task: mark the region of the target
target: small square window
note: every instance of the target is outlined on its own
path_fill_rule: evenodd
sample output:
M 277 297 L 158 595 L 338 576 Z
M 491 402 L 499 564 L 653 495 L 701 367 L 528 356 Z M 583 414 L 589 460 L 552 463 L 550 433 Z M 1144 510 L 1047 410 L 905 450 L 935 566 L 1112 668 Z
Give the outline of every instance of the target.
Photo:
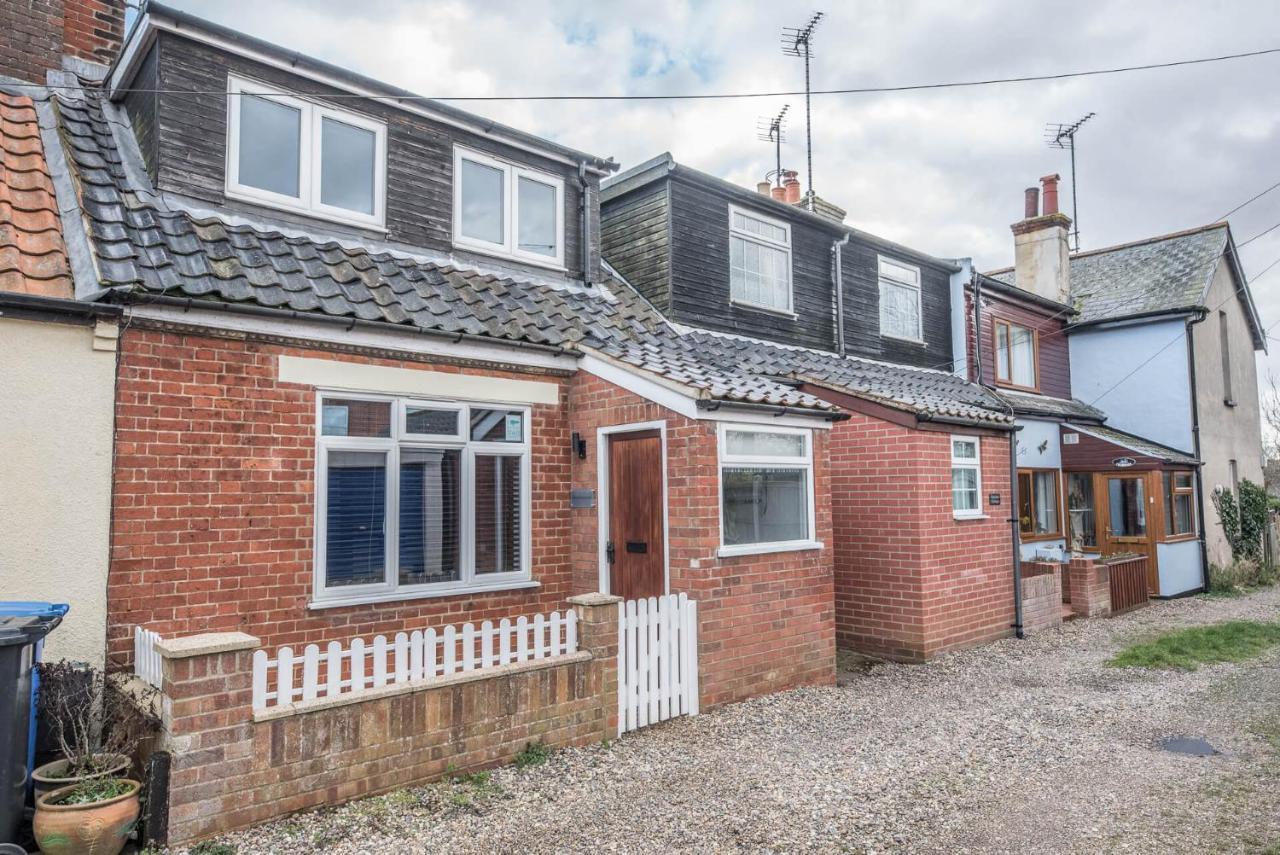
M 459 436 L 459 424 L 460 412 L 456 409 L 451 409 L 421 406 L 410 404 L 405 407 L 405 433 L 411 435 L 454 437 Z
M 519 443 L 524 441 L 523 423 L 524 417 L 522 412 L 492 409 L 483 409 L 472 407 L 470 413 L 471 441 Z
M 325 436 L 370 437 L 386 438 L 390 436 L 390 423 L 391 407 L 390 402 L 340 399 L 326 399 L 323 406 L 322 417 L 322 432 Z

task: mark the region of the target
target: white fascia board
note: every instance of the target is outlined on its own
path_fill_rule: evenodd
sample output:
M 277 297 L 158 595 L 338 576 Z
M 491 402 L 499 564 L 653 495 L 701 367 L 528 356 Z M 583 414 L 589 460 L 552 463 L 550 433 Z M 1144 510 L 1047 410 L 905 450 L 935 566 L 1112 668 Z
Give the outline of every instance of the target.
M 697 407 L 697 400 L 713 400 L 695 390 L 646 372 L 588 352 L 579 361 L 578 368 L 678 414 L 694 420 L 784 426 L 826 430 L 832 428 L 832 422 L 816 410 L 813 418 L 790 414 L 778 416 L 733 407 L 732 402 L 725 402 L 720 410 L 702 410 Z
M 197 304 L 188 309 L 172 306 L 138 305 L 128 309 L 131 316 L 150 320 L 244 333 L 285 337 L 355 347 L 401 351 L 409 354 L 448 357 L 507 365 L 573 371 L 577 366 L 577 359 L 571 355 L 468 341 L 455 342 L 445 337 L 417 334 L 391 328 L 384 331 L 365 328 L 343 329 L 333 324 L 302 319 L 277 320 L 199 308 Z
M 482 122 L 469 122 L 423 107 L 420 102 L 408 102 L 373 91 L 317 70 L 302 68 L 286 60 L 244 45 L 240 45 L 213 34 L 188 27 L 155 11 L 150 11 L 139 24 L 135 37 L 131 40 L 109 81 L 109 97 L 114 99 L 119 88 L 131 80 L 137 61 L 144 51 L 141 46 L 153 39 L 155 31 L 164 31 L 214 47 L 222 51 L 255 61 L 348 93 L 375 98 L 393 108 L 427 118 L 433 121 L 470 132 L 481 138 L 499 141 L 505 145 L 574 167 L 580 166 L 578 161 L 556 151 L 540 148 L 485 128 Z M 587 166 L 588 173 L 605 176 L 611 173 L 594 166 Z M 137 44 L 137 57 L 129 55 L 135 50 Z
M 318 388 L 359 392 L 371 392 L 422 397 L 527 404 L 557 405 L 559 401 L 559 384 L 552 382 L 435 371 L 425 369 L 366 364 L 341 360 L 279 355 L 277 377 L 280 382 L 294 383 Z

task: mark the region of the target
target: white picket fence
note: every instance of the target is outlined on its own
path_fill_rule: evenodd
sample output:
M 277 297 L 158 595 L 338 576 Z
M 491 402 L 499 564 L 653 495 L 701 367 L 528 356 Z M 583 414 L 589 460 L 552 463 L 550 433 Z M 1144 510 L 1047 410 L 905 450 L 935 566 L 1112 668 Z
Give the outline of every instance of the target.
M 481 622 L 480 627 L 465 622 L 460 628 L 451 625 L 438 632 L 435 628 L 398 633 L 391 639 L 379 634 L 369 643 L 355 637 L 347 648 L 333 640 L 323 652 L 317 644 L 308 644 L 299 655 L 289 646 L 280 647 L 272 659 L 264 649 L 254 653 L 252 692 L 254 710 L 264 710 L 297 702 L 344 695 L 394 684 L 428 681 L 453 674 L 570 654 L 578 651 L 577 613 L 571 610 L 562 615 L 559 611 L 529 617 Z
M 134 672 L 136 676 L 152 686 L 160 689 L 162 678 L 162 660 L 155 647 L 162 637 L 156 632 L 144 629 L 140 626 L 135 626 L 134 639 Z
M 619 604 L 618 689 L 619 716 L 618 731 L 620 736 L 629 731 L 681 715 L 697 715 L 699 710 L 698 686 L 697 603 L 683 594 L 628 601 Z

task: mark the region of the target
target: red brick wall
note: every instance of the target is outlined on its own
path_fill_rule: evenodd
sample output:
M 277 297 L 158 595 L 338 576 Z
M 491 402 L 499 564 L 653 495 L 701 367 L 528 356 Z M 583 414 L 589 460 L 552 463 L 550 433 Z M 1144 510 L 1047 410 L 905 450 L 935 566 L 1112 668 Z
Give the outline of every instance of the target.
M 827 500 L 827 430 L 814 431 L 817 539 L 828 545 L 822 550 L 717 558 L 720 534 L 716 423 L 692 420 L 662 408 L 594 375 L 581 371 L 570 380 L 571 428 L 588 440 L 588 460 L 574 462 L 573 487 L 597 489 L 597 429 L 602 427 L 666 419 L 671 592 L 684 592 L 699 602 L 701 703 L 708 706 L 807 684 L 828 684 L 834 681 L 834 632 L 831 517 Z M 573 514 L 575 586 L 594 589 L 598 581 L 597 509 L 575 509 Z
M 122 40 L 124 21 L 124 0 L 7 0 L 0 6 L 0 66 L 0 74 L 41 83 L 45 82 L 47 70 L 59 68 L 64 53 L 108 65 L 114 58 Z
M 850 420 L 836 424 L 831 436 L 832 510 L 834 523 L 836 627 L 839 646 L 897 659 L 920 660 L 946 650 L 978 643 L 1010 633 L 1013 617 L 1011 553 L 1007 515 L 1009 489 L 1007 438 L 990 436 L 981 437 L 982 497 L 999 492 L 1005 505 L 987 508 L 988 519 L 957 520 L 952 517 L 949 433 L 911 429 L 855 412 Z
M 532 407 L 532 562 L 540 589 L 308 610 L 312 591 L 315 410 L 315 389 L 277 381 L 278 356 L 284 354 L 494 376 L 517 376 L 498 372 L 306 350 L 206 336 L 133 329 L 122 336 L 118 373 L 113 524 L 108 600 L 108 654 L 118 663 L 130 658 L 132 626 L 144 625 L 166 636 L 237 629 L 258 636 L 266 647 L 344 639 L 464 620 L 497 618 L 559 608 L 570 591 L 569 470 L 566 378 L 538 378 L 561 384 L 561 405 Z

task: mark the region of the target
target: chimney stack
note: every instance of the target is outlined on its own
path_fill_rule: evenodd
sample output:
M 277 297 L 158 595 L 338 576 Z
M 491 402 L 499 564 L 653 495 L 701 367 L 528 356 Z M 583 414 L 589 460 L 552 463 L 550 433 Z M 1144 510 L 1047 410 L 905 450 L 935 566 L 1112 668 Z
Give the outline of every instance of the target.
M 784 201 L 788 204 L 798 204 L 801 200 L 801 189 L 798 174 L 795 170 L 783 170 L 783 177 Z
M 1015 241 L 1015 283 L 1017 287 L 1062 304 L 1069 304 L 1070 296 L 1068 235 L 1071 219 L 1058 210 L 1058 174 L 1041 177 L 1042 190 L 1034 187 L 1026 189 L 1024 195 L 1024 218 L 1011 226 Z

